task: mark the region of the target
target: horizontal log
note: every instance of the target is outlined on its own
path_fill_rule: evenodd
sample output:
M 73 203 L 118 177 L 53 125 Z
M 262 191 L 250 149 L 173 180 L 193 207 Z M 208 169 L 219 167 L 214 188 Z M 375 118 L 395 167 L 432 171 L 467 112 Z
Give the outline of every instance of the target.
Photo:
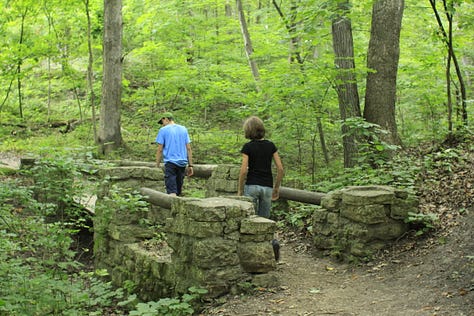
M 211 176 L 213 172 L 217 167 L 217 165 L 203 164 L 194 164 L 193 167 L 194 174 L 193 176 L 206 179 L 211 177 Z M 120 166 L 137 166 L 148 167 L 152 168 L 156 167 L 156 163 L 152 162 L 132 161 L 110 161 L 113 163 Z M 160 167 L 164 165 L 160 164 Z
M 325 193 L 308 191 L 291 188 L 285 187 L 281 187 L 280 190 L 280 198 L 300 202 L 319 205 L 321 204 L 321 199 L 326 195 Z
M 145 200 L 152 204 L 168 209 L 171 209 L 171 204 L 173 199 L 177 198 L 179 197 L 174 196 L 161 192 L 147 188 L 142 188 L 141 187 L 140 192 L 144 197 L 145 195 Z

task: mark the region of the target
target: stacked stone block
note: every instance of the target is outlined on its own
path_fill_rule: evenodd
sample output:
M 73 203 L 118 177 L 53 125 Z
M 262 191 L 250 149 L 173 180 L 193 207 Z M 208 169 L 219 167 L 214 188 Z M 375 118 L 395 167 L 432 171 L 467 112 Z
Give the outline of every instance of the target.
M 128 174 L 132 177 L 144 172 L 138 168 L 134 171 L 120 166 L 119 170 L 107 169 L 104 173 L 107 179 L 97 202 L 94 224 L 95 231 L 94 238 L 95 242 L 94 249 L 97 268 L 104 268 L 108 270 L 115 285 L 122 286 L 129 280 L 135 285 L 136 292 L 142 300 L 156 300 L 163 297 L 173 297 L 187 292 L 191 286 L 206 288 L 211 298 L 239 290 L 238 286 L 243 282 L 252 282 L 254 276 L 275 270 L 276 266 L 271 243 L 276 227 L 276 222 L 255 216 L 253 204 L 245 199 L 237 197 L 217 197 L 202 199 L 173 197 L 170 210 L 151 203 L 147 211 L 128 210 L 117 206 L 108 197 L 107 190 L 115 185 L 129 187 L 130 183 L 123 175 Z
M 152 168 L 144 166 L 118 166 L 103 168 L 99 170 L 99 176 L 104 179 L 109 181 L 102 186 L 106 193 L 109 190 L 111 185 L 117 185 L 123 188 L 129 188 L 137 190 L 142 187 L 150 188 L 158 191 L 162 191 L 165 189 L 164 184 L 164 174 L 161 168 Z
M 314 244 L 317 248 L 331 251 L 333 255 L 349 260 L 370 259 L 376 252 L 385 247 L 391 242 L 402 236 L 407 231 L 408 226 L 404 221 L 409 212 L 417 212 L 417 201 L 406 192 L 386 186 L 361 186 L 359 187 L 349 187 L 328 193 L 321 201 L 322 208 L 314 212 L 313 219 Z
M 240 168 L 240 166 L 236 165 L 218 165 L 208 180 L 206 190 L 206 197 L 229 196 L 235 195 L 238 190 L 238 183 Z

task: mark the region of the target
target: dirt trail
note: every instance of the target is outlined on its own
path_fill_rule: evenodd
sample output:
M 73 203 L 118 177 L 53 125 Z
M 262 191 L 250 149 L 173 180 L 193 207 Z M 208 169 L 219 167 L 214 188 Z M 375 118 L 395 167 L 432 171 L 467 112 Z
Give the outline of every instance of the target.
M 307 251 L 299 252 L 302 244 L 294 241 L 284 242 L 281 250 L 282 258 L 276 272 L 282 286 L 276 289 L 263 289 L 252 295 L 228 296 L 225 304 L 207 309 L 202 315 L 238 316 L 263 315 L 286 315 L 291 316 L 326 315 L 359 315 L 363 316 L 398 315 L 446 315 L 467 316 L 474 315 L 474 235 L 474 211 L 456 218 L 456 229 L 447 236 L 432 236 L 421 241 L 412 239 L 397 245 L 383 257 L 371 264 L 354 267 L 332 261 L 327 258 L 319 258 Z

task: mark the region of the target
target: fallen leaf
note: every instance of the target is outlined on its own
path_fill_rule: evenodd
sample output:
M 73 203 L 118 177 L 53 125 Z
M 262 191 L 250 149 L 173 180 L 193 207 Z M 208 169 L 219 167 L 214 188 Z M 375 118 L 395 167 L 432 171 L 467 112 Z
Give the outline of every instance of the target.
M 309 291 L 309 293 L 314 294 L 319 294 L 321 293 L 321 289 L 317 288 L 311 288 Z

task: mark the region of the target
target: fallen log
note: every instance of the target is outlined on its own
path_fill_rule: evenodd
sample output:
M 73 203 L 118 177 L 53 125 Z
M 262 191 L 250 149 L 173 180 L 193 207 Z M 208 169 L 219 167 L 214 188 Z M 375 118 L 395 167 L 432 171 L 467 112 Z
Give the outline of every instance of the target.
M 172 199 L 179 198 L 162 192 L 147 188 L 140 188 L 140 193 L 144 196 L 146 201 L 164 208 L 169 209 L 171 208 Z
M 193 167 L 194 174 L 193 176 L 201 178 L 206 178 L 204 179 L 210 178 L 213 172 L 217 167 L 219 165 L 201 164 L 194 164 Z M 132 161 L 126 161 L 118 160 L 116 161 L 111 161 L 111 163 L 113 163 L 119 166 L 137 166 L 148 167 L 152 168 L 156 167 L 156 163 L 152 162 Z M 160 167 L 164 166 L 160 163 Z
M 321 199 L 326 195 L 325 193 L 308 191 L 291 188 L 285 187 L 281 187 L 280 190 L 280 198 L 300 202 L 319 205 L 321 204 Z

